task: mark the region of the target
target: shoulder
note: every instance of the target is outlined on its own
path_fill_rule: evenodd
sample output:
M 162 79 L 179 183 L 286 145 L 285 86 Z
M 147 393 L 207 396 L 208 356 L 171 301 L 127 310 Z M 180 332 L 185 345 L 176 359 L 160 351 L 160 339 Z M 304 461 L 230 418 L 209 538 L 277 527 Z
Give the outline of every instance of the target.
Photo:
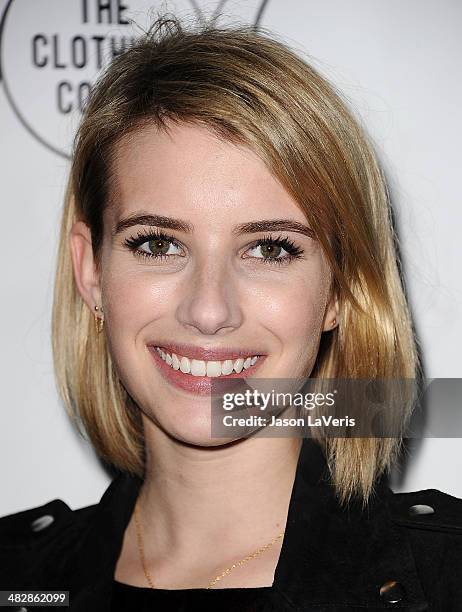
M 436 489 L 426 489 L 412 492 L 394 493 L 390 496 L 389 509 L 390 518 L 402 535 L 402 544 L 409 547 L 415 567 L 428 600 L 444 607 L 438 609 L 454 610 L 454 603 L 458 602 L 462 607 L 462 499 Z
M 0 547 L 7 546 L 15 546 L 29 544 L 38 539 L 47 538 L 68 527 L 72 523 L 83 523 L 89 518 L 96 508 L 97 504 L 73 510 L 61 499 L 56 499 L 42 505 L 0 517 Z
M 0 589 L 7 588 L 33 586 L 36 581 L 52 580 L 53 570 L 58 574 L 66 560 L 77 548 L 81 537 L 87 528 L 97 507 L 97 504 L 73 510 L 61 499 L 56 499 L 42 505 L 4 516 L 0 518 Z M 40 575 L 43 568 L 43 576 Z
M 462 537 L 462 499 L 436 489 L 427 489 L 417 491 L 394 493 L 389 498 L 390 517 L 395 522 L 410 529 L 446 533 Z
M 99 580 L 104 579 L 102 575 L 116 558 L 130 514 L 142 482 L 139 477 L 126 473 L 119 473 L 110 483 L 98 503 L 73 510 L 62 499 L 55 499 L 45 504 L 0 518 L 0 590 L 17 589 L 25 590 L 44 589 L 52 590 L 72 584 L 74 594 L 87 587 L 90 580 L 97 576 Z

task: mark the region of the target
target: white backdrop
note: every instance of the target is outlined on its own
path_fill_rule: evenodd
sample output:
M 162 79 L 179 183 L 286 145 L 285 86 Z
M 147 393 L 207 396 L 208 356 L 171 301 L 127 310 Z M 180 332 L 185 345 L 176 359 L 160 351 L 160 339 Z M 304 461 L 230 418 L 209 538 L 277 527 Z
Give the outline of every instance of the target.
M 78 117 L 78 95 L 94 77 L 109 50 L 123 44 L 129 26 L 114 23 L 134 16 L 138 24 L 147 24 L 147 8 L 161 8 L 209 16 L 221 4 L 229 19 L 253 21 L 261 10 L 261 24 L 279 34 L 287 43 L 309 56 L 316 67 L 340 88 L 367 126 L 374 139 L 389 176 L 404 259 L 406 280 L 428 377 L 458 378 L 461 373 L 460 347 L 462 291 L 460 285 L 462 192 L 459 184 L 462 132 L 461 108 L 462 4 L 457 0 L 267 0 L 242 0 L 231 2 L 180 0 L 165 3 L 129 0 L 111 2 L 111 11 L 98 12 L 98 0 L 0 0 L 0 14 L 4 15 L 1 41 L 0 124 L 0 198 L 2 209 L 1 271 L 2 275 L 2 407 L 0 413 L 0 446 L 1 476 L 0 516 L 61 498 L 74 508 L 98 502 L 109 481 L 90 447 L 75 434 L 58 399 L 53 376 L 50 337 L 52 290 L 61 203 L 69 161 L 65 158 Z M 410 451 L 407 467 L 394 469 L 392 487 L 396 492 L 435 488 L 462 498 L 462 456 L 460 438 L 427 438 Z

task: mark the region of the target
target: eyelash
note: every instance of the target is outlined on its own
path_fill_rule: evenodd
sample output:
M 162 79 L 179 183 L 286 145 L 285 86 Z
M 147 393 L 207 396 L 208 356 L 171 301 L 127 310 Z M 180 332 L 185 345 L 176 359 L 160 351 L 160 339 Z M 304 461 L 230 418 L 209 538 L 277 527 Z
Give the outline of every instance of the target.
M 171 255 L 159 254 L 151 254 L 137 248 L 148 241 L 162 240 L 168 242 L 181 249 L 181 245 L 172 237 L 159 230 L 151 231 L 146 231 L 139 231 L 136 236 L 131 236 L 124 241 L 124 245 L 132 251 L 134 255 L 142 258 L 162 260 L 172 257 Z M 275 259 L 267 258 L 255 258 L 261 263 L 268 263 L 271 265 L 284 265 L 289 263 L 296 259 L 302 259 L 304 250 L 295 245 L 293 241 L 287 237 L 280 237 L 274 238 L 270 235 L 267 235 L 252 244 L 249 248 L 252 249 L 259 246 L 275 245 L 283 248 L 288 254 L 283 257 Z

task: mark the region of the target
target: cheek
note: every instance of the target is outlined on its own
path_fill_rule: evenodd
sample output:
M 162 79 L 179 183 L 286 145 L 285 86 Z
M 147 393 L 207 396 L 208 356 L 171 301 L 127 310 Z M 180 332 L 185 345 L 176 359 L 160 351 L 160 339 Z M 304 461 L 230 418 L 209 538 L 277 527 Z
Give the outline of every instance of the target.
M 272 289 L 264 294 L 254 295 L 254 302 L 258 307 L 261 322 L 282 339 L 285 343 L 304 342 L 311 337 L 320 333 L 328 296 L 329 280 L 328 274 L 314 270 L 306 274 L 302 274 L 292 277 L 289 282 L 279 282 L 276 290 Z
M 108 265 L 105 270 L 102 281 L 102 291 L 104 296 L 105 316 L 107 322 L 105 326 L 108 348 L 115 369 L 125 388 L 139 405 L 146 405 L 146 398 L 142 395 L 145 388 L 145 372 L 142 366 L 144 357 L 145 327 L 164 314 L 166 301 L 155 283 L 146 281 L 146 273 Z
M 168 308 L 170 301 L 170 292 L 168 288 L 168 283 L 155 282 L 149 274 L 145 271 L 121 270 L 114 267 L 113 271 L 110 267 L 104 275 L 102 289 L 105 299 L 106 313 L 109 327 L 114 328 L 123 333 L 128 331 L 135 332 L 150 322 L 163 315 Z
M 159 287 L 154 283 L 147 283 L 145 274 L 108 267 L 103 277 L 102 290 L 104 297 L 106 325 L 106 335 L 110 352 L 119 369 L 128 370 L 136 363 L 135 352 L 139 350 L 144 327 L 162 315 L 162 308 L 166 301 Z

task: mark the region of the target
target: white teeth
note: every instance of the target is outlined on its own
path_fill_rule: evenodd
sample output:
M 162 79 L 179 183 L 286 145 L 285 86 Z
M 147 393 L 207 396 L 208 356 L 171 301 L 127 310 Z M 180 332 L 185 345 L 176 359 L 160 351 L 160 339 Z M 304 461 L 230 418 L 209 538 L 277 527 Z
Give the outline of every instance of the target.
M 234 363 L 234 371 L 235 369 L 236 373 L 240 373 L 242 371 L 244 363 L 244 359 L 242 358 L 238 358 Z
M 217 361 L 209 361 L 206 366 L 207 376 L 210 377 L 217 377 L 221 375 L 222 373 L 221 362 Z
M 184 373 L 190 373 L 190 360 L 186 357 L 182 357 L 180 361 L 180 370 Z
M 231 360 L 225 360 L 222 365 L 222 374 L 227 375 L 231 374 L 231 373 L 233 370 L 234 362 Z M 255 356 L 255 360 L 257 359 Z
M 172 356 L 172 366 L 174 370 L 179 370 L 180 366 L 180 363 L 178 358 L 176 354 L 173 353 Z
M 222 375 L 228 375 L 234 372 L 241 373 L 243 369 L 247 369 L 256 363 L 258 356 L 243 358 L 239 358 L 235 360 L 215 361 L 207 361 L 192 359 L 182 356 L 178 356 L 174 353 L 170 354 L 157 347 L 156 349 L 164 361 L 175 370 L 179 370 L 184 373 L 190 374 L 194 376 L 199 376 L 218 377 Z
M 206 365 L 204 361 L 197 360 L 193 359 L 191 363 L 190 373 L 195 376 L 205 376 L 206 374 Z

